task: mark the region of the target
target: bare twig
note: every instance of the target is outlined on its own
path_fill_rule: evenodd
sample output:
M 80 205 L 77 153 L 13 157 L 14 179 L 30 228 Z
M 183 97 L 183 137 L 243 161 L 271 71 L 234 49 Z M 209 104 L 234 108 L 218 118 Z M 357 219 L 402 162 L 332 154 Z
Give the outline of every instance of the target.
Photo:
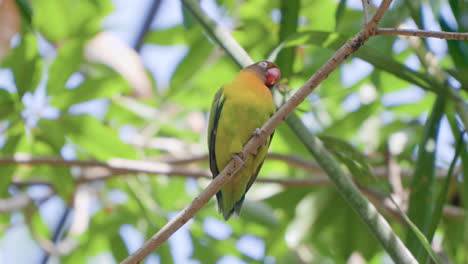
M 32 236 L 37 242 L 40 247 L 46 252 L 46 254 L 43 259 L 47 260 L 49 255 L 57 256 L 61 255 L 65 255 L 69 254 L 72 250 L 76 248 L 77 244 L 77 241 L 73 239 L 67 239 L 56 244 L 51 240 L 42 238 L 37 232 L 33 225 L 32 220 L 33 215 L 38 213 L 36 206 L 30 205 L 25 211 L 25 221 L 28 226 Z M 63 216 L 67 217 L 68 213 L 62 215 Z M 63 218 L 60 219 L 61 223 Z M 55 237 L 56 232 L 53 236 Z M 66 210 L 68 212 L 68 207 Z
M 154 161 L 148 161 L 120 160 L 125 162 L 116 167 L 110 163 L 91 161 L 68 161 L 61 158 L 43 157 L 30 158 L 24 157 L 20 158 L 10 157 L 10 158 L 0 158 L 0 164 L 47 165 L 72 167 L 79 166 L 85 169 L 83 174 L 88 176 L 77 179 L 78 184 L 100 180 L 105 180 L 118 175 L 144 173 L 150 174 L 201 179 L 212 179 L 211 173 L 205 170 L 198 170 L 175 167 L 171 170 L 161 170 L 157 167 L 152 167 Z M 325 186 L 331 184 L 331 180 L 326 175 L 317 165 L 299 157 L 268 153 L 268 159 L 284 161 L 292 165 L 313 173 L 313 177 L 303 178 L 289 178 L 285 177 L 275 178 L 258 178 L 255 182 L 264 183 L 278 184 L 284 187 L 312 187 Z M 34 202 L 27 195 L 21 194 L 16 197 L 0 200 L 0 213 L 7 212 L 24 208 Z M 390 212 L 389 210 L 395 210 L 388 201 L 382 202 L 386 198 L 382 195 L 378 196 L 374 191 L 358 186 L 376 206 L 384 210 L 392 216 L 396 216 L 395 211 Z M 191 159 L 169 160 L 161 164 L 169 167 L 173 164 L 185 164 L 195 162 L 206 161 L 207 157 L 205 154 Z M 18 186 L 31 185 L 52 185 L 51 181 L 38 179 L 18 180 L 13 179 L 13 184 Z M 444 209 L 444 215 L 457 220 L 463 219 L 463 211 L 456 207 L 446 205 Z M 379 178 L 387 177 L 387 168 L 373 168 L 373 175 Z M 437 175 L 441 178 L 447 174 L 447 170 L 439 170 Z M 409 177 L 412 175 L 412 171 L 403 171 L 402 176 Z M 45 199 L 50 197 L 55 193 L 51 192 Z M 75 204 L 77 200 L 83 201 L 84 200 L 75 198 Z M 92 166 L 87 169 L 87 165 Z
M 26 194 L 25 193 L 21 193 L 6 199 L 0 199 L 0 213 L 4 213 L 9 212 L 16 210 L 22 209 L 26 207 L 30 204 L 31 204 L 33 200 Z
M 44 196 L 37 200 L 34 200 L 25 193 L 20 193 L 16 194 L 10 198 L 0 199 L 0 214 L 3 213 L 11 212 L 17 210 L 21 210 L 27 207 L 36 201 L 37 202 L 42 202 L 48 199 L 54 195 L 55 193 L 51 191 L 47 193 Z M 49 183 L 48 181 L 47 184 Z
M 146 34 L 150 29 L 152 23 L 156 14 L 157 13 L 161 3 L 161 0 L 153 0 L 153 2 L 150 7 L 147 14 L 142 27 L 137 37 L 136 41 L 134 45 L 134 49 L 138 52 L 140 51 L 143 44 L 143 41 Z
M 32 157 L 28 155 L 16 154 L 16 156 L 0 158 L 0 165 L 16 164 L 25 165 L 43 165 L 73 167 L 81 167 L 88 171 L 83 176 L 77 179 L 77 183 L 82 183 L 103 180 L 116 176 L 127 174 L 147 173 L 148 174 L 173 176 L 180 177 L 201 178 L 212 179 L 211 174 L 206 170 L 202 170 L 184 167 L 180 165 L 198 162 L 207 162 L 207 155 L 203 155 L 184 159 L 172 159 L 154 161 L 150 160 L 144 161 L 121 159 L 112 159 L 107 162 L 101 162 L 93 160 L 65 160 L 59 157 Z M 273 153 L 269 153 L 266 159 L 273 160 L 284 161 L 290 165 L 304 170 L 313 173 L 314 178 L 302 179 L 297 179 L 286 177 L 281 177 L 273 179 L 263 178 L 256 179 L 257 182 L 276 183 L 280 184 L 286 187 L 303 185 L 308 186 L 314 186 L 317 181 L 321 182 L 329 179 L 320 167 L 314 163 L 301 157 L 284 155 Z M 18 180 L 14 178 L 12 182 L 16 185 L 22 186 L 27 185 L 51 185 L 51 181 L 31 178 L 24 180 Z M 377 167 L 372 169 L 372 174 L 378 178 L 387 176 L 388 172 L 385 167 Z M 403 170 L 400 174 L 404 177 L 411 177 L 413 173 L 411 170 Z M 443 179 L 448 171 L 439 169 L 436 176 Z
M 364 15 L 364 21 L 366 25 L 369 21 L 371 17 L 370 14 L 370 4 L 371 6 L 370 0 L 362 0 L 363 11 Z
M 389 183 L 392 189 L 392 195 L 394 199 L 398 204 L 398 205 L 404 212 L 408 208 L 407 203 L 408 194 L 405 190 L 402 183 L 402 176 L 401 169 L 397 161 L 391 152 L 387 150 L 385 154 L 387 166 Z
M 406 36 L 410 36 L 428 38 L 450 39 L 455 40 L 468 40 L 468 33 L 453 32 L 435 31 L 431 31 L 415 29 L 406 29 L 386 28 L 378 28 L 376 34 L 379 35 L 387 35 Z M 365 1 L 367 0 L 362 0 Z

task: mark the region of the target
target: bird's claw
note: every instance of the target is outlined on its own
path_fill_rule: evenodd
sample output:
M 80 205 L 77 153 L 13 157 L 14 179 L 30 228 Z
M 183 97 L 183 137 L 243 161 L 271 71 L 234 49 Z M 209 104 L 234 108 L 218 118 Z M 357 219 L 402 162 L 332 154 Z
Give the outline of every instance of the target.
M 263 131 L 259 128 L 256 128 L 253 133 L 253 136 L 256 137 L 260 137 Z
M 240 152 L 241 153 L 237 153 L 233 155 L 233 159 L 237 159 L 240 162 L 241 166 L 241 167 L 245 167 L 245 164 L 242 153 Z
M 265 133 L 265 131 L 259 128 L 256 128 L 253 133 L 253 136 L 258 138 L 259 137 L 264 133 Z M 267 142 L 265 139 L 262 144 L 264 146 L 268 145 L 267 144 Z M 254 154 L 256 154 L 255 152 Z

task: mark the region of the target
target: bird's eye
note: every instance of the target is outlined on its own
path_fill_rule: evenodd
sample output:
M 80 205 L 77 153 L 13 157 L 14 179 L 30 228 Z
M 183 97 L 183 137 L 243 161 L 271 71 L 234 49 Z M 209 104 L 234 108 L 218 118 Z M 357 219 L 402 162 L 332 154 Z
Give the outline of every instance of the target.
M 268 65 L 267 62 L 260 62 L 258 65 L 263 68 L 266 69 Z

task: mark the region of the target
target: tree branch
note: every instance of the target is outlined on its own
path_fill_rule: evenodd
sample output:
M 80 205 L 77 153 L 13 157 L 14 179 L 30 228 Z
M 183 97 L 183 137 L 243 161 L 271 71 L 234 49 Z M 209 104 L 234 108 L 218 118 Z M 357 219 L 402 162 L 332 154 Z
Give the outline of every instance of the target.
M 207 155 L 203 155 L 192 158 L 158 161 L 149 160 L 145 161 L 121 159 L 112 159 L 107 162 L 101 162 L 93 160 L 65 160 L 59 157 L 32 157 L 28 155 L 18 154 L 12 157 L 0 158 L 0 165 L 9 165 L 13 164 L 22 165 L 42 165 L 72 167 L 81 167 L 89 171 L 84 176 L 77 179 L 77 183 L 82 183 L 103 180 L 116 176 L 127 174 L 147 173 L 148 174 L 196 178 L 201 178 L 212 179 L 211 173 L 205 170 L 196 170 L 192 168 L 181 167 L 181 165 L 190 163 L 207 161 Z M 256 182 L 273 183 L 277 183 L 285 187 L 306 186 L 314 186 L 320 183 L 329 183 L 330 181 L 328 177 L 318 165 L 300 157 L 283 155 L 274 153 L 268 153 L 267 160 L 274 160 L 283 161 L 292 166 L 313 173 L 313 178 L 302 179 L 285 177 L 271 178 L 258 178 Z M 27 180 L 19 180 L 13 179 L 13 184 L 21 186 L 26 185 L 51 185 L 51 181 L 31 178 Z M 372 174 L 378 178 L 387 177 L 388 172 L 385 167 L 372 168 Z M 447 174 L 447 170 L 439 169 L 436 176 L 442 179 Z M 411 170 L 403 170 L 401 173 L 403 177 L 411 177 L 413 173 Z M 10 206 L 2 206 L 2 200 L 0 200 L 0 213 L 4 207 L 6 211 Z
M 366 25 L 370 20 L 371 16 L 370 15 L 370 4 L 371 6 L 370 0 L 361 0 L 362 2 L 364 17 L 364 21 Z
M 143 45 L 143 41 L 146 34 L 150 29 L 155 16 L 157 13 L 161 3 L 161 0 L 153 0 L 153 2 L 150 7 L 146 16 L 142 27 L 138 35 L 134 45 L 134 49 L 139 53 Z
M 406 29 L 386 28 L 378 28 L 376 34 L 377 35 L 387 35 L 404 36 L 408 36 L 428 38 L 450 39 L 453 40 L 468 40 L 468 33 L 453 32 L 435 31 L 431 31 L 415 29 Z

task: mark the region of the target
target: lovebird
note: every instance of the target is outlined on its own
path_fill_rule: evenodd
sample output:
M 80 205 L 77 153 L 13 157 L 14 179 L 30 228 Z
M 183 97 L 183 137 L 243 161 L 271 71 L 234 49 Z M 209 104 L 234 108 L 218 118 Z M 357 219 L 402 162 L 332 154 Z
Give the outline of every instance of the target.
M 267 61 L 262 61 L 243 68 L 232 82 L 222 86 L 215 95 L 210 112 L 208 132 L 208 140 L 210 169 L 214 179 L 225 167 L 236 153 L 240 153 L 245 145 L 259 128 L 276 112 L 271 90 L 275 84 L 279 81 L 281 73 L 277 65 Z M 270 136 L 254 156 L 244 161 L 243 167 L 223 187 L 216 195 L 219 210 L 225 220 L 229 219 L 234 212 L 238 217 L 246 193 L 254 182 L 261 168 L 265 158 L 271 141 Z

